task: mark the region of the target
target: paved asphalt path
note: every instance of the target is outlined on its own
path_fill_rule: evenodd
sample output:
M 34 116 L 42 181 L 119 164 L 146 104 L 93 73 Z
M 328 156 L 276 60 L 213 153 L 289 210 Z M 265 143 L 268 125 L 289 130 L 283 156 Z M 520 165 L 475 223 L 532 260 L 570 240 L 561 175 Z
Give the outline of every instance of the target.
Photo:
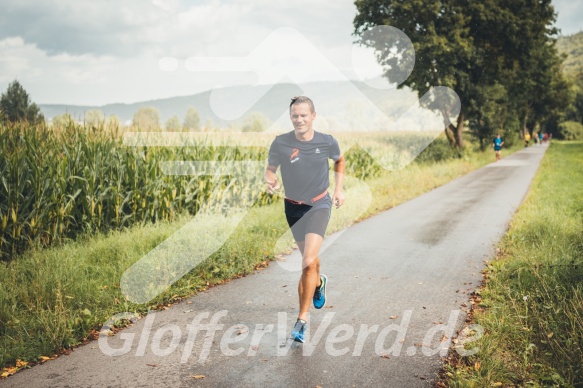
M 322 255 L 322 269 L 329 277 L 328 306 L 319 311 L 312 310 L 309 344 L 298 345 L 286 339 L 297 314 L 296 286 L 299 275 L 274 262 L 266 269 L 199 294 L 167 311 L 153 313 L 102 343 L 127 354 L 114 357 L 103 353 L 106 348 L 95 341 L 55 360 L 19 373 L 1 382 L 0 387 L 179 387 L 198 386 L 221 387 L 363 387 L 426 387 L 431 385 L 442 362 L 439 352 L 447 350 L 455 330 L 463 325 L 470 294 L 480 283 L 484 260 L 490 259 L 512 216 L 523 199 L 547 147 L 534 145 L 390 210 L 355 225 L 327 239 L 327 248 Z M 286 263 L 298 259 L 297 252 L 286 258 Z M 212 317 L 216 320 L 215 331 L 209 329 Z

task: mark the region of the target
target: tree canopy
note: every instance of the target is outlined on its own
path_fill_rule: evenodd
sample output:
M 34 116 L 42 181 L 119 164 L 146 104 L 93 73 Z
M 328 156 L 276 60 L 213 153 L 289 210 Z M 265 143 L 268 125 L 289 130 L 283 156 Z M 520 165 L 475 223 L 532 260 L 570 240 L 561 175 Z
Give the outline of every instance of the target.
M 182 129 L 182 125 L 179 120 L 178 116 L 174 115 L 167 120 L 165 126 L 166 131 L 172 131 L 174 132 L 179 131 Z
M 0 110 L 2 113 L 0 117 L 3 121 L 13 122 L 26 121 L 33 124 L 44 120 L 44 118 L 36 104 L 30 101 L 29 95 L 18 81 L 14 80 L 8 87 L 5 93 L 3 93 L 0 99 Z
M 395 42 L 382 46 L 365 33 L 376 26 L 387 25 L 401 29 L 410 39 L 415 50 L 415 67 L 408 78 L 398 87 L 409 87 L 421 96 L 431 87 L 446 86 L 456 91 L 461 101 L 461 112 L 455 125 L 451 125 L 446 131 L 452 145 L 462 148 L 465 123 L 469 123 L 471 132 L 479 137 L 490 136 L 496 131 L 503 130 L 514 115 L 518 117 L 522 127 L 531 128 L 556 114 L 561 107 L 569 104 L 569 97 L 563 90 L 565 82 L 560 69 L 560 60 L 555 45 L 557 31 L 554 27 L 555 13 L 550 0 L 516 0 L 511 2 L 500 0 L 473 1 L 469 0 L 445 0 L 438 2 L 429 2 L 422 0 L 356 0 L 357 14 L 354 20 L 355 33 L 360 39 L 360 43 L 376 49 L 379 62 L 385 66 L 386 75 L 390 74 L 394 62 L 389 61 L 399 49 L 399 44 Z
M 199 114 L 196 108 L 190 107 L 189 107 L 185 116 L 184 123 L 184 128 L 189 131 L 196 131 L 200 130 L 200 119 Z
M 574 103 L 569 108 L 566 113 L 564 118 L 566 122 L 572 121 L 583 124 L 583 31 L 573 35 L 560 37 L 557 42 L 557 47 L 560 53 L 564 56 L 563 71 L 566 76 L 572 83 L 570 92 L 575 95 Z M 565 128 L 569 128 L 571 124 L 556 126 L 558 138 L 575 138 L 572 132 L 564 131 Z
M 261 112 L 254 111 L 248 113 L 244 118 L 242 122 L 241 131 L 244 132 L 263 132 L 271 125 L 271 121 Z
M 139 129 L 148 131 L 160 129 L 160 113 L 156 108 L 152 107 L 142 107 L 134 114 L 133 119 L 133 125 L 138 127 Z

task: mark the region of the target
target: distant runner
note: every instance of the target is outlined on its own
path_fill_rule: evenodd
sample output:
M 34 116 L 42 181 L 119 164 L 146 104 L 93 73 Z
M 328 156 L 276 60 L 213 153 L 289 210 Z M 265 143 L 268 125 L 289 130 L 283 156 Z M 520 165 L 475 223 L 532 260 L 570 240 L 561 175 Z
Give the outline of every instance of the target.
M 501 149 L 504 144 L 504 142 L 499 132 L 496 137 L 493 141 L 493 146 L 495 153 L 496 157 L 496 161 L 499 161 L 501 157 Z
M 527 130 L 524 134 L 524 137 L 525 147 L 528 147 L 529 146 L 529 142 L 531 138 L 530 134 Z
M 329 135 L 314 131 L 312 124 L 316 117 L 316 112 L 312 100 L 305 96 L 293 97 L 290 106 L 290 118 L 294 127 L 293 131 L 277 136 L 270 147 L 267 166 L 264 176 L 267 183 L 267 192 L 272 193 L 279 190 L 280 186 L 276 175 L 277 167 L 281 166 L 282 179 L 285 190 L 285 214 L 295 240 L 302 254 L 302 273 L 298 287 L 300 310 L 291 335 L 296 342 L 304 342 L 304 334 L 307 326 L 308 312 L 312 301 L 316 309 L 321 309 L 326 303 L 327 276 L 320 274 L 320 264 L 319 253 L 330 217 L 332 204 L 338 208 L 344 204 L 343 184 L 345 168 L 345 163 L 336 139 Z M 335 188 L 332 199 L 328 193 L 329 183 L 329 170 L 328 159 L 334 160 Z

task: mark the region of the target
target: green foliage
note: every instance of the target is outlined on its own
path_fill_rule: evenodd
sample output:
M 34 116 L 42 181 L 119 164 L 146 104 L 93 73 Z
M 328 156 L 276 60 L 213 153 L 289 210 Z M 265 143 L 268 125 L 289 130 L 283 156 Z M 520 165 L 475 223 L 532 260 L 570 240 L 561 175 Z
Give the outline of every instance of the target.
M 430 144 L 419 154 L 415 160 L 415 163 L 424 164 L 433 164 L 433 163 L 446 161 L 452 159 L 459 158 L 461 155 L 459 151 L 454 148 L 452 148 L 445 137 L 446 136 L 441 136 L 437 138 Z
M 561 130 L 558 126 L 558 121 L 575 121 L 583 124 L 583 31 L 575 35 L 560 37 L 557 42 L 557 48 L 561 54 L 565 57 L 562 67 L 564 72 L 568 78 L 572 80 L 573 84 L 572 91 L 574 98 L 572 104 L 567 111 L 564 117 L 554 122 L 553 133 L 560 138 L 562 135 Z
M 503 128 L 507 118 L 508 108 L 508 97 L 506 89 L 500 84 L 496 82 L 492 85 L 488 86 L 480 86 L 483 90 L 477 94 L 477 99 L 476 103 L 475 116 L 470 119 L 470 126 L 471 132 L 478 140 L 480 145 L 480 149 L 484 150 L 490 146 L 491 140 Z
M 552 46 L 546 45 L 542 44 L 533 49 L 530 61 L 518 74 L 512 85 L 511 101 L 515 104 L 516 110 L 523 119 L 523 125 L 532 133 L 538 125 L 552 118 L 558 119 L 567 111 L 575 96 L 571 87 L 562 72 L 560 59 L 556 57 L 556 49 Z
M 572 87 L 571 92 L 574 96 L 572 103 L 566 113 L 564 117 L 564 121 L 575 121 L 583 124 L 583 69 L 577 77 L 573 78 L 574 82 Z
M 44 118 L 36 104 L 31 102 L 28 94 L 18 81 L 14 80 L 8 87 L 5 93 L 3 93 L 0 99 L 0 110 L 3 113 L 0 116 L 4 121 L 13 122 L 26 121 L 33 124 L 44 120 Z
M 583 140 L 583 124 L 573 121 L 567 121 L 559 124 L 559 131 L 558 138 L 568 140 Z
M 271 122 L 265 115 L 260 112 L 249 112 L 243 120 L 241 127 L 242 132 L 262 132 L 266 130 L 271 124 Z
M 160 116 L 159 112 L 156 108 L 150 107 L 143 107 L 136 112 L 133 117 L 133 125 L 137 127 L 141 130 L 147 131 L 151 131 L 156 130 L 160 128 Z
M 504 131 L 501 131 L 501 135 L 504 141 L 504 148 L 509 148 L 514 146 L 517 144 L 523 144 L 523 140 L 520 136 L 520 132 L 516 129 L 513 129 L 513 128 L 509 126 L 504 129 Z
M 352 148 L 347 152 L 344 155 L 346 166 L 346 174 L 360 179 L 367 179 L 373 177 L 378 177 L 384 169 L 365 151 L 357 146 Z
M 189 131 L 197 131 L 201 129 L 200 126 L 200 117 L 198 112 L 195 108 L 191 107 L 187 110 L 187 112 L 184 121 L 184 128 Z
M 174 131 L 174 132 L 182 130 L 182 126 L 178 117 L 177 115 L 170 117 L 166 122 L 165 129 L 168 131 Z
M 568 113 L 566 117 L 567 119 L 578 122 L 583 124 L 583 75 L 579 82 L 579 87 L 575 90 L 576 95 L 573 103 L 572 108 Z
M 406 1 L 390 0 L 356 0 L 357 14 L 354 20 L 355 32 L 362 44 L 376 48 L 379 62 L 383 65 L 389 79 L 392 72 L 401 66 L 401 54 L 405 54 L 407 49 L 402 40 L 383 45 L 384 40 L 366 36 L 366 32 L 374 26 L 387 25 L 401 29 L 411 40 L 415 50 L 416 60 L 413 72 L 399 87 L 409 87 L 417 91 L 420 97 L 432 86 L 447 86 L 456 91 L 461 100 L 461 112 L 450 140 L 457 147 L 463 147 L 462 135 L 465 121 L 469 120 L 477 138 L 482 140 L 491 137 L 492 133 L 501 129 L 507 117 L 516 115 L 532 130 L 536 124 L 562 112 L 569 104 L 568 86 L 560 71 L 560 61 L 553 43 L 556 31 L 554 27 L 555 15 L 550 0 L 537 1 L 529 0 L 512 1 L 494 0 L 481 1 L 451 0 L 436 2 L 417 0 Z
M 563 68 L 566 74 L 572 77 L 577 77 L 583 73 L 583 31 L 573 35 L 559 37 L 557 44 L 557 48 L 561 54 L 566 55 L 566 58 L 563 64 Z

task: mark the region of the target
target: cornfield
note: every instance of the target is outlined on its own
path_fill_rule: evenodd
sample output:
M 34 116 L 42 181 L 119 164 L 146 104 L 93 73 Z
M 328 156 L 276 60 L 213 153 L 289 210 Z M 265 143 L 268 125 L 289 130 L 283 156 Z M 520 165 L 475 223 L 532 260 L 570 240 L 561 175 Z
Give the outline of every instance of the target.
M 192 147 L 127 147 L 122 142 L 120 133 L 107 131 L 103 128 L 87 128 L 71 123 L 61 128 L 20 124 L 0 127 L 0 259 L 7 261 L 33 244 L 46 246 L 72 238 L 83 232 L 105 231 L 127 227 L 137 223 L 155 222 L 159 220 L 173 220 L 176 215 L 183 212 L 193 214 L 214 195 L 214 202 L 226 209 L 225 203 L 234 198 L 257 201 L 261 204 L 269 203 L 274 199 L 262 193 L 258 187 L 258 181 L 262 182 L 262 174 L 249 183 L 228 175 L 165 175 L 161 169 L 163 163 L 169 161 L 220 161 L 267 160 L 267 151 L 262 148 L 239 148 L 199 145 Z M 216 202 L 216 193 L 223 194 Z
M 198 132 L 194 142 L 129 146 L 123 142 L 123 132 L 117 128 L 87 127 L 71 123 L 61 126 L 31 125 L 23 123 L 14 125 L 0 125 L 0 260 L 6 261 L 34 245 L 44 247 L 74 238 L 81 233 L 102 232 L 160 220 L 172 220 L 180 213 L 196 214 L 202 206 L 213 205 L 223 212 L 228 212 L 230 201 L 245 201 L 263 205 L 273 202 L 276 198 L 263 192 L 263 171 L 251 171 L 222 174 L 165 174 L 164 164 L 175 162 L 211 161 L 224 162 L 253 161 L 266 163 L 267 149 L 275 134 L 266 133 L 238 138 L 236 134 L 217 134 L 211 137 Z M 415 151 L 434 138 L 422 135 L 402 134 L 384 135 L 337 133 L 347 161 L 347 174 L 362 179 L 379 175 L 386 165 L 400 165 L 416 156 Z M 164 134 L 162 138 L 167 139 L 177 134 Z M 243 163 L 238 168 L 246 168 Z

